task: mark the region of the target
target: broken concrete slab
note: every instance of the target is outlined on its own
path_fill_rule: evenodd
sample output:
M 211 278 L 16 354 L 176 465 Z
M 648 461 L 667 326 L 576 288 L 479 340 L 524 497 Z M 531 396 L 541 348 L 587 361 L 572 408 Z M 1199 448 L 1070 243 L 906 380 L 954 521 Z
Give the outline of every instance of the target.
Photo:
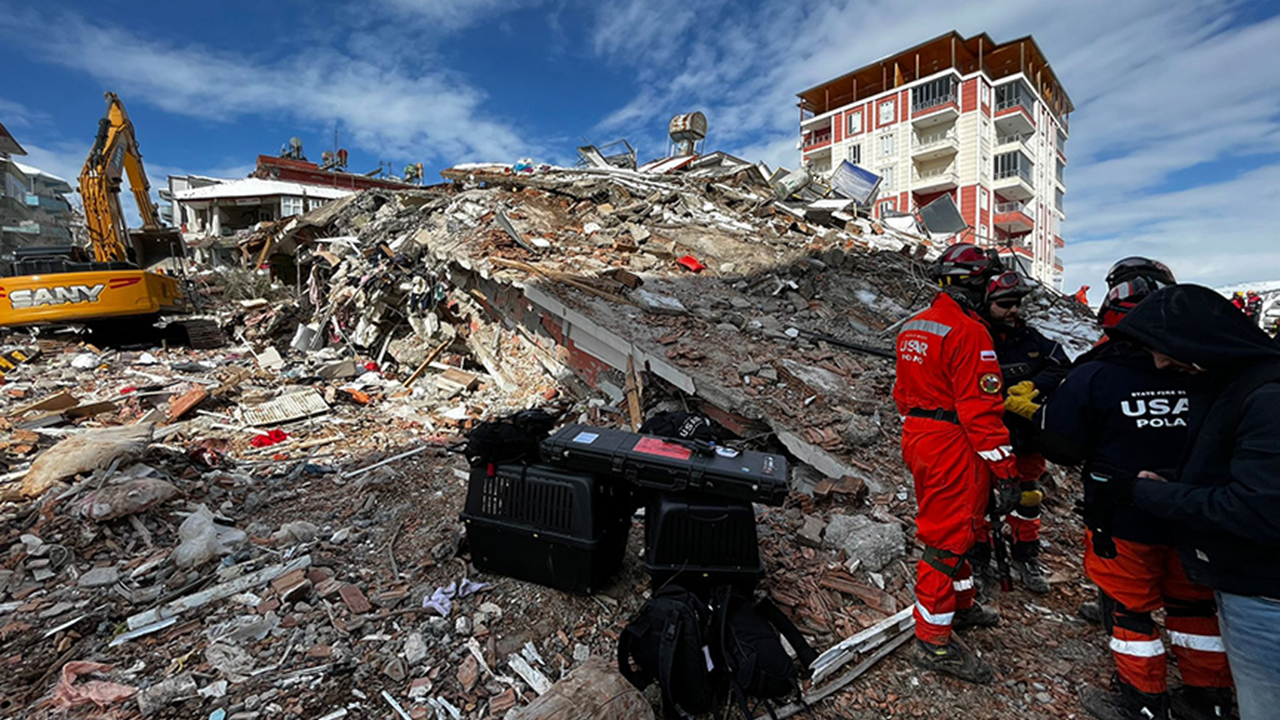
M 841 514 L 832 518 L 825 531 L 825 541 L 829 546 L 843 550 L 850 561 L 858 561 L 860 570 L 879 571 L 891 562 L 905 555 L 905 535 L 901 525 L 894 523 L 878 523 L 865 516 Z

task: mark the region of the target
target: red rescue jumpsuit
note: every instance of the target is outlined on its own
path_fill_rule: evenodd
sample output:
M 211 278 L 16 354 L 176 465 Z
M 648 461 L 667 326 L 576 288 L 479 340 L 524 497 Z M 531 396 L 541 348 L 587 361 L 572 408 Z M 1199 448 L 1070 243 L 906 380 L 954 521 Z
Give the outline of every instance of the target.
M 946 293 L 938 293 L 930 307 L 907 322 L 897 336 L 894 399 L 900 413 L 905 416 L 902 443 L 904 460 L 913 477 L 918 507 L 917 538 L 926 546 L 925 557 L 918 563 L 915 606 L 916 636 L 923 641 L 940 645 L 949 642 L 954 612 L 972 607 L 974 595 L 971 566 L 962 557 L 975 543 L 975 531 L 983 520 L 993 478 L 1013 478 L 1017 471 L 1004 418 L 1001 371 L 987 327 Z M 927 412 L 935 417 L 920 417 Z

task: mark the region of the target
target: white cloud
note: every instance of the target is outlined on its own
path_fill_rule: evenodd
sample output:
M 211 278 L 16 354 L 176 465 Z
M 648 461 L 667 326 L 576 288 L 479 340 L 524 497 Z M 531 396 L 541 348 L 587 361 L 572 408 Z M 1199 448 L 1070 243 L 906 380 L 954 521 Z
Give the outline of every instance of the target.
M 445 70 L 410 72 L 406 66 L 389 66 L 380 58 L 370 59 L 328 47 L 314 47 L 282 59 L 269 61 L 194 45 L 178 45 L 142 37 L 123 29 L 67 14 L 56 22 L 15 15 L 0 19 L 0 36 L 27 47 L 47 60 L 89 74 L 131 102 L 144 101 L 171 113 L 228 122 L 247 115 L 284 116 L 306 124 L 326 125 L 338 120 L 347 129 L 354 145 L 373 152 L 446 164 L 470 159 L 515 158 L 531 150 L 510 126 L 494 118 L 484 107 L 485 95 Z
M 380 0 L 381 4 L 403 15 L 420 18 L 430 24 L 435 30 L 451 31 L 460 29 L 474 24 L 482 19 L 489 19 L 525 7 L 537 5 L 542 0 Z
M 1033 33 L 1076 104 L 1068 147 L 1066 285 L 1102 285 L 1102 275 L 1114 259 L 1143 251 L 1166 260 L 1187 280 L 1217 283 L 1269 272 L 1280 277 L 1280 251 L 1272 241 L 1279 217 L 1264 182 L 1277 182 L 1273 167 L 1209 181 L 1194 190 L 1181 189 L 1200 164 L 1240 163 L 1245 171 L 1280 149 L 1280 74 L 1248 70 L 1280 66 L 1280 18 L 1235 25 L 1242 4 L 1226 0 L 1177 3 L 1143 0 L 1121 3 L 1102 0 L 1056 3 L 1007 0 L 979 3 L 931 1 L 887 4 L 866 0 L 821 4 L 769 0 L 751 8 L 695 5 L 687 3 L 632 0 L 599 8 L 593 39 L 598 54 L 609 61 L 632 70 L 639 84 L 632 100 L 606 114 L 599 128 L 660 144 L 665 120 L 673 114 L 699 108 L 708 114 L 712 146 L 775 164 L 793 165 L 798 161 L 796 93 L 953 28 L 967 35 L 985 31 L 999 42 Z

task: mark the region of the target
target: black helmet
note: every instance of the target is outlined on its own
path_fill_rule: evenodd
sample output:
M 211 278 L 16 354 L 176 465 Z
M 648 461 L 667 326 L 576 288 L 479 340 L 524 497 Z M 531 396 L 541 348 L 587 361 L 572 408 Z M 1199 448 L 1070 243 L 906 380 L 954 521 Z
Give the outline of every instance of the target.
M 1109 271 L 1106 277 L 1107 288 L 1114 288 L 1119 284 L 1137 277 L 1148 278 L 1156 282 L 1161 286 L 1177 284 L 1176 278 L 1169 267 L 1158 261 L 1149 258 L 1138 256 L 1132 256 L 1116 262 Z
M 994 253 L 989 253 L 970 243 L 959 243 L 946 249 L 938 259 L 934 269 L 934 278 L 942 285 L 960 284 L 977 286 L 980 292 L 985 291 L 985 280 L 1003 268 Z

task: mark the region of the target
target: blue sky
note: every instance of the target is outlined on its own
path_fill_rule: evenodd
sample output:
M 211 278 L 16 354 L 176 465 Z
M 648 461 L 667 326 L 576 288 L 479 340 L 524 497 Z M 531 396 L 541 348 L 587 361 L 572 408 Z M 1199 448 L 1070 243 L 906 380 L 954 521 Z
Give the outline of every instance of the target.
M 841 2 L 636 0 L 367 0 L 361 3 L 282 2 L 248 3 L 0 2 L 0 41 L 6 48 L 0 91 L 0 118 L 31 153 L 24 161 L 72 179 L 78 172 L 102 111 L 102 91 L 118 91 L 134 119 L 154 186 L 176 171 L 231 177 L 246 175 L 258 153 L 273 154 L 292 134 L 301 137 L 312 160 L 332 145 L 335 126 L 357 172 L 424 161 L 431 175 L 458 161 L 534 159 L 568 164 L 583 137 L 598 144 L 626 136 L 646 159 L 664 152 L 666 120 L 678 112 L 702 110 L 710 121 L 709 146 L 776 166 L 797 164 L 795 92 L 946 31 L 986 32 L 999 42 L 1032 33 L 1076 104 L 1067 155 L 1066 289 L 1088 283 L 1097 291 L 1109 263 L 1128 254 L 1147 254 L 1166 260 L 1182 279 L 1216 285 L 1280 278 L 1280 10 L 1276 3 L 1205 0 L 1074 0 L 1068 4 L 1006 0 L 893 3 L 863 0 Z

